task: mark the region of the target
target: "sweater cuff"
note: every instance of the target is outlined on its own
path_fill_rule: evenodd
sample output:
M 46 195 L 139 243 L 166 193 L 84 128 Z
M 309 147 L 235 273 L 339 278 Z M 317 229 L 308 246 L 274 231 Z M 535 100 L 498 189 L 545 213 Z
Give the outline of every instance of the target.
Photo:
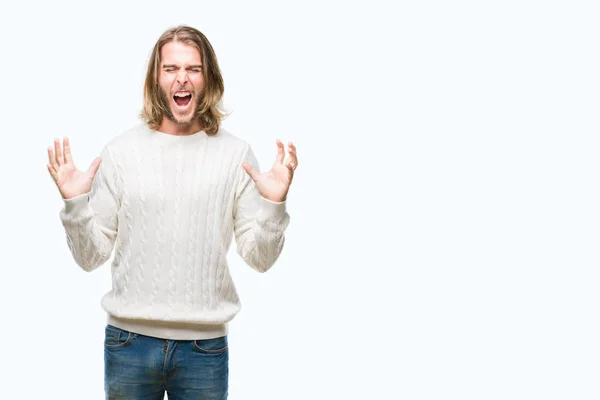
M 284 219 L 286 214 L 286 201 L 279 202 L 275 202 L 267 199 L 259 195 L 260 199 L 260 206 L 258 214 L 258 218 L 261 220 L 271 220 L 280 221 Z
M 64 212 L 65 216 L 77 216 L 85 214 L 88 210 L 89 203 L 89 192 L 69 199 L 63 199 L 64 203 Z

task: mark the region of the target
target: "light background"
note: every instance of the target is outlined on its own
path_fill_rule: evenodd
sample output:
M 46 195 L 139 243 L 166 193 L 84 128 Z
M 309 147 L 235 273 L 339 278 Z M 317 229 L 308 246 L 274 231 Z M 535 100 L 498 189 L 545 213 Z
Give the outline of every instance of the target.
M 287 202 L 291 219 L 284 253 L 270 272 L 257 275 L 231 249 L 230 268 L 242 301 L 242 310 L 230 325 L 230 399 L 476 399 L 600 399 L 599 264 L 600 218 L 598 110 L 600 105 L 599 10 L 594 1 L 492 1 L 356 2 L 230 2 L 181 1 L 173 2 L 20 2 L 0 6 L 2 151 L 1 166 L 2 231 L 1 328 L 4 392 L 21 398 L 103 399 L 103 327 L 106 319 L 99 300 L 110 287 L 109 263 L 88 275 L 72 261 L 58 215 L 63 203 L 46 170 L 46 148 L 55 137 L 70 136 L 76 164 L 85 169 L 109 139 L 138 123 L 146 62 L 155 41 L 166 28 L 182 23 L 200 28 L 214 45 L 225 80 L 225 105 L 232 113 L 223 126 L 251 143 L 264 171 L 275 158 L 275 138 L 297 143 L 300 164 Z

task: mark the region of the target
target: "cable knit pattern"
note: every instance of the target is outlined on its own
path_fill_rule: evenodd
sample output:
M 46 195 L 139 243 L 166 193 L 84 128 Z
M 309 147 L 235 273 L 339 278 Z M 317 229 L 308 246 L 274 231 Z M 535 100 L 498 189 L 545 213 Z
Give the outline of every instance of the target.
M 169 135 L 151 130 L 143 123 L 110 140 L 101 151 L 102 163 L 89 193 L 65 200 L 60 215 L 66 234 L 67 243 L 75 261 L 83 270 L 92 271 L 109 260 L 116 243 L 117 247 L 112 263 L 112 290 L 103 296 L 101 304 L 106 311 L 111 324 L 140 334 L 171 339 L 187 340 L 217 337 L 227 333 L 227 325 L 240 310 L 240 302 L 228 268 L 227 254 L 234 237 L 238 254 L 255 270 L 263 273 L 274 265 L 282 250 L 289 219 L 285 204 L 268 201 L 260 196 L 254 183 L 240 165 L 245 161 L 260 169 L 249 144 L 222 129 L 214 136 L 208 136 L 203 131 L 187 136 Z
M 154 176 L 156 188 L 157 203 L 156 224 L 156 248 L 154 252 L 155 255 L 152 270 L 150 313 L 148 317 L 151 320 L 155 318 L 152 312 L 157 301 L 160 276 L 158 272 L 162 262 L 163 256 L 163 251 L 166 244 L 165 235 L 165 225 L 166 221 L 165 206 L 165 190 L 163 182 L 164 179 L 162 171 L 162 165 L 164 165 L 164 151 L 163 143 L 158 143 L 158 149 L 151 153 L 154 155 L 152 162 L 154 170 Z
M 125 183 L 126 175 L 123 163 L 115 163 L 114 159 L 110 158 L 110 164 L 106 164 L 106 160 L 102 158 L 103 161 L 100 169 L 109 172 L 113 170 L 116 165 L 119 177 L 119 186 L 121 194 L 121 202 L 123 213 L 123 220 L 128 232 L 133 232 L 133 218 L 129 201 L 129 191 Z M 118 264 L 113 263 L 113 281 L 115 297 L 120 299 L 122 303 L 121 306 L 124 306 L 128 287 L 131 263 L 126 262 L 122 262 Z M 124 242 L 122 251 L 126 260 L 131 260 L 131 249 L 132 235 L 121 235 L 121 237 Z M 94 179 L 93 187 L 100 188 L 102 185 Z M 115 270 L 124 277 L 121 279 L 115 279 Z M 108 146 L 104 148 L 108 153 Z M 65 205 L 71 202 L 70 199 Z M 101 199 L 96 200 L 101 202 Z M 96 268 L 98 265 L 94 265 Z
M 136 145 L 132 150 L 136 164 L 137 177 L 138 181 L 138 186 L 140 187 L 139 196 L 140 205 L 139 209 L 140 215 L 140 250 L 136 261 L 135 262 L 136 279 L 139 283 L 143 281 L 144 269 L 144 263 L 146 260 L 147 236 L 147 229 L 148 220 L 146 212 L 147 211 L 146 200 L 146 195 L 143 189 L 144 186 L 143 181 L 143 175 L 138 171 L 141 171 L 143 167 L 143 162 L 141 158 L 139 149 Z M 135 301 L 140 302 L 141 285 L 136 285 L 136 292 Z
M 174 301 L 175 303 L 177 270 L 181 268 L 181 261 L 179 257 L 180 249 L 180 235 L 182 234 L 181 219 L 181 214 L 183 191 L 183 182 L 182 178 L 183 170 L 183 143 L 177 143 L 177 147 L 174 149 L 176 156 L 174 161 L 175 165 L 175 173 L 173 179 L 174 188 L 173 190 L 174 196 L 173 219 L 172 217 L 173 225 L 171 243 L 171 257 L 169 265 L 169 276 L 168 299 L 168 303 L 172 310 Z M 165 317 L 169 320 L 172 313 Z

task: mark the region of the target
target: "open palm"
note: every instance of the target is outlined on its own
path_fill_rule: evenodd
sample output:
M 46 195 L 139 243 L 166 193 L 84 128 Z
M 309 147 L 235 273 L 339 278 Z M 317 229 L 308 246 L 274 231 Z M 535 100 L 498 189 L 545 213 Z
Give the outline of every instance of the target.
M 49 164 L 47 164 L 48 171 L 56 184 L 63 198 L 68 199 L 87 193 L 91 190 L 92 183 L 102 161 L 100 157 L 95 158 L 87 171 L 81 171 L 76 168 L 72 158 L 69 139 L 65 137 L 63 141 L 64 149 L 62 149 L 59 139 L 54 139 L 54 152 L 51 146 L 48 147 L 48 152 Z
M 248 163 L 241 164 L 245 170 L 254 181 L 261 196 L 269 200 L 276 202 L 281 202 L 285 200 L 294 175 L 294 171 L 298 164 L 296 148 L 291 142 L 288 144 L 289 160 L 284 163 L 285 152 L 283 143 L 277 139 L 276 143 L 278 148 L 276 159 L 270 171 L 263 173 L 258 172 Z

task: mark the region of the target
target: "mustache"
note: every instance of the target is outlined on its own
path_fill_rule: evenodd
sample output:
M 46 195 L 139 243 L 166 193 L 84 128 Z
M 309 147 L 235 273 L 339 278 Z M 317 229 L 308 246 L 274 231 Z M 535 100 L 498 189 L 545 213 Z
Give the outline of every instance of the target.
M 196 92 L 193 88 L 189 87 L 181 86 L 183 87 L 174 88 L 172 89 L 172 93 L 174 93 L 178 91 L 187 91 L 193 94 L 196 94 Z

